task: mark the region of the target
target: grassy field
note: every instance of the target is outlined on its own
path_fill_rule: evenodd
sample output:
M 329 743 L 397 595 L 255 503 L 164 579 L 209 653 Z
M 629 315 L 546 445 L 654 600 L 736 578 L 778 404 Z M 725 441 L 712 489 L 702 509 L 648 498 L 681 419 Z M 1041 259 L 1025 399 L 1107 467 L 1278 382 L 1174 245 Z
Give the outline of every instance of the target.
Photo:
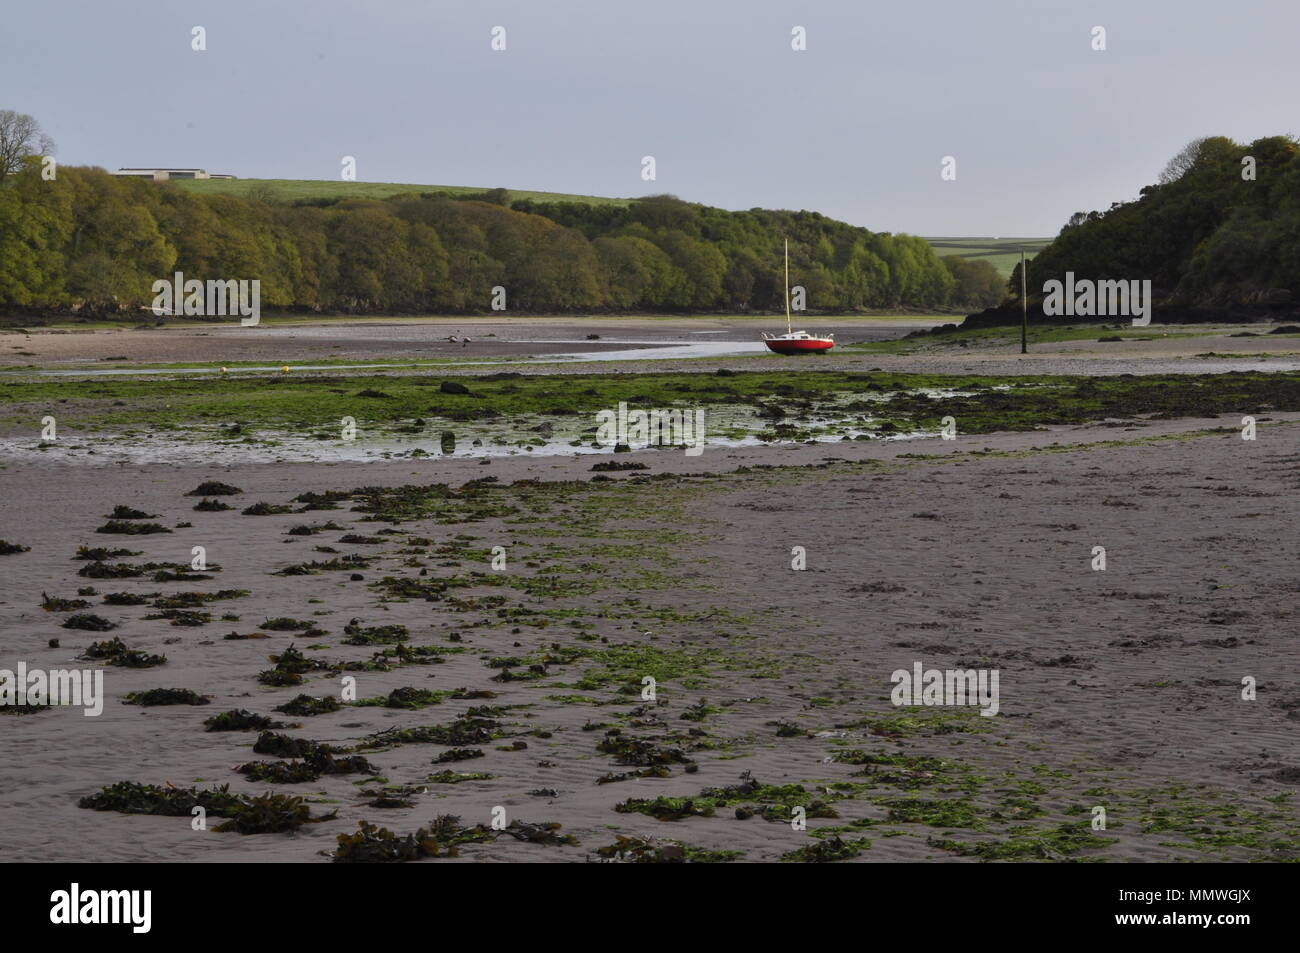
M 252 179 L 209 179 L 205 180 L 174 180 L 177 186 L 190 191 L 212 194 L 231 194 L 245 196 L 252 192 L 270 195 L 288 201 L 318 198 L 365 198 L 380 199 L 404 193 L 445 192 L 460 195 L 482 193 L 491 187 L 476 187 L 320 180 Z M 528 199 L 543 202 L 569 202 L 600 205 L 626 206 L 631 199 L 518 190 L 510 189 L 512 199 Z
M 955 255 L 970 259 L 982 259 L 988 261 L 1005 276 L 1009 277 L 1019 260 L 1021 247 L 1030 258 L 1051 242 L 1052 238 L 985 238 L 933 237 L 925 239 L 940 257 Z

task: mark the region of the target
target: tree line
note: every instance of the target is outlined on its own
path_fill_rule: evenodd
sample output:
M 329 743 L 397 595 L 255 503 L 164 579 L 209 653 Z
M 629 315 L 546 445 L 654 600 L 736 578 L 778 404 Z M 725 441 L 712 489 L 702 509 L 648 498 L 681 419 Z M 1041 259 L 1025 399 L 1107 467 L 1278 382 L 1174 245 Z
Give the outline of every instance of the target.
M 1134 201 L 1113 203 L 1109 210 L 1074 214 L 1054 240 L 1028 263 L 1027 282 L 1031 306 L 1049 279 L 1063 280 L 1066 271 L 1087 279 L 1151 280 L 1156 299 L 1171 311 L 1194 310 L 1232 312 L 1263 306 L 1292 308 L 1300 298 L 1300 144 L 1292 136 L 1272 136 L 1243 145 L 1223 136 L 1195 139 L 1172 158 L 1154 185 L 1144 187 Z M 1019 299 L 1019 265 L 1007 287 Z M 1019 321 L 1019 303 L 1007 311 Z
M 477 313 L 491 310 L 494 287 L 504 287 L 508 312 L 755 312 L 783 310 L 782 239 L 790 239 L 791 284 L 805 287 L 808 310 L 821 313 L 879 309 L 969 308 L 993 303 L 1002 297 L 1001 280 L 988 263 L 939 258 L 922 238 L 868 231 L 809 212 L 755 210 L 731 212 L 657 195 L 624 206 L 513 201 L 503 189 L 466 197 L 433 193 L 366 199 L 277 201 L 273 193 L 249 197 L 189 192 L 177 185 L 111 175 L 97 168 L 59 167 L 53 181 L 43 177 L 35 159 L 0 182 L 0 311 L 12 314 L 74 313 L 95 316 L 132 313 L 153 303 L 152 284 L 181 270 L 187 279 L 260 279 L 262 309 L 326 313 Z

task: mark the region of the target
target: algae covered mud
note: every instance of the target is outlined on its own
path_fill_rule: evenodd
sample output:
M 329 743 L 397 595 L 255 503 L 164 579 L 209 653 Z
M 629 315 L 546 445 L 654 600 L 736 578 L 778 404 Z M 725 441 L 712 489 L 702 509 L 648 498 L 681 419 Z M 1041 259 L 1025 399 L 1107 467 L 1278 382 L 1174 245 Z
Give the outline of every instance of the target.
M 0 778 L 0 817 L 11 849 L 109 860 L 686 862 L 1300 860 L 1294 745 L 1295 476 L 1300 453 L 1300 372 L 1078 375 L 908 372 L 882 347 L 858 364 L 737 358 L 605 368 L 294 369 L 279 373 L 12 376 L 0 384 L 3 596 L 0 611 L 12 696 L 0 708 L 9 759 L 25 768 Z M 94 699 L 39 687 L 99 674 Z
M 183 376 L 17 379 L 0 384 L 7 401 L 0 409 L 0 459 L 51 459 L 102 464 L 117 462 L 241 462 L 378 460 L 458 455 L 485 458 L 523 454 L 550 456 L 644 449 L 734 447 L 779 443 L 895 440 L 1100 421 L 1118 425 L 1148 417 L 1300 410 L 1300 373 L 1237 372 L 1217 375 L 1159 375 L 1094 378 L 1053 375 L 999 377 L 851 371 L 732 370 L 722 365 L 711 372 L 528 375 L 517 371 L 483 373 L 470 377 L 404 373 L 294 372 L 281 375 L 229 374 L 215 380 Z M 699 421 L 682 440 L 681 420 Z M 613 416 L 621 422 L 613 431 L 600 424 Z

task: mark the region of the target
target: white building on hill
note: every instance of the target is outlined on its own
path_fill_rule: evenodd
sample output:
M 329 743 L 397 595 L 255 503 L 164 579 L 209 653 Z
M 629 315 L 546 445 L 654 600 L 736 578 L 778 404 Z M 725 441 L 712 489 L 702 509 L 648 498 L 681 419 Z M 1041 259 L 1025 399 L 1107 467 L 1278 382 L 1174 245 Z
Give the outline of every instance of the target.
M 112 174 L 119 176 L 146 178 L 156 181 L 166 181 L 172 179 L 235 179 L 234 175 L 218 174 L 211 174 L 202 169 L 162 168 L 121 168 Z

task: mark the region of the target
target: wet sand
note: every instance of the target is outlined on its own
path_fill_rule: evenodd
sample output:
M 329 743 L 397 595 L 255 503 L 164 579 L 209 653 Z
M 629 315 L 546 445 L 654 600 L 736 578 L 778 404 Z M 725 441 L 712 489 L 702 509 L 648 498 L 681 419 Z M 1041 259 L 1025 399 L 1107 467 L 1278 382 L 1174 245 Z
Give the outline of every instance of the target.
M 246 328 L 234 324 L 156 328 L 30 329 L 30 333 L 0 332 L 0 366 L 83 364 L 122 358 L 134 363 L 257 362 L 281 363 L 320 360 L 408 359 L 413 360 L 472 360 L 625 349 L 629 340 L 647 348 L 722 340 L 757 341 L 761 330 L 783 330 L 784 317 L 751 318 L 572 318 L 522 317 L 506 319 L 462 318 L 335 319 L 314 322 L 272 323 Z M 808 326 L 835 332 L 842 341 L 887 339 L 953 319 L 921 316 L 907 319 L 813 318 Z
M 1300 338 L 1267 334 L 1271 325 L 1170 326 L 1161 339 L 1100 342 L 1094 339 L 1035 344 L 1022 356 L 1013 329 L 1007 329 L 1007 339 L 958 349 L 926 343 L 914 354 L 856 352 L 851 344 L 890 340 L 960 318 L 956 316 L 806 318 L 799 326 L 835 334 L 838 347 L 825 356 L 780 358 L 757 349 L 760 331 L 782 330 L 779 315 L 753 318 L 478 318 L 342 319 L 311 323 L 131 329 L 32 329 L 32 334 L 0 333 L 0 369 L 65 371 L 74 366 L 110 371 L 133 364 L 252 362 L 275 368 L 287 362 L 394 360 L 467 363 L 465 367 L 439 367 L 439 374 L 491 373 L 493 364 L 555 358 L 555 363 L 529 363 L 527 373 L 635 373 L 643 371 L 707 371 L 717 369 L 864 370 L 874 368 L 900 372 L 1013 376 L 1028 375 L 1210 374 L 1237 371 L 1286 371 L 1300 369 Z M 743 345 L 750 353 L 719 354 L 727 342 Z M 599 352 L 619 352 L 619 360 L 600 361 Z M 644 360 L 628 359 L 626 351 L 644 350 Z M 391 373 L 426 373 L 396 366 Z M 683 347 L 699 349 L 696 357 L 682 354 Z M 580 362 L 567 359 L 572 354 L 591 355 Z
M 450 524 L 418 519 L 396 527 L 434 540 L 410 566 L 399 536 L 381 545 L 342 545 L 343 531 L 288 537 L 289 526 L 332 519 L 354 534 L 380 530 L 351 509 L 270 516 L 193 512 L 185 492 L 209 478 L 243 487 L 231 504 L 286 503 L 299 492 L 484 478 L 590 481 L 592 458 L 392 461 L 388 463 L 90 467 L 53 462 L 7 463 L 2 537 L 32 550 L 1 558 L 4 661 L 66 668 L 89 642 L 114 635 L 170 660 L 155 670 L 106 669 L 107 702 L 100 718 L 66 708 L 4 718 L 0 860 L 316 861 L 363 818 L 406 834 L 443 813 L 484 824 L 498 805 L 513 819 L 560 822 L 581 844 L 554 848 L 502 839 L 462 848 L 462 861 L 585 861 L 620 833 L 655 836 L 768 861 L 817 842 L 808 832 L 731 810 L 669 822 L 614 810 L 620 802 L 735 784 L 743 771 L 769 785 L 799 784 L 834 799 L 837 818 L 809 819 L 809 830 L 864 823 L 841 836 L 871 839 L 856 860 L 970 860 L 951 845 L 1016 844 L 1020 827 L 1051 832 L 1107 809 L 1108 829 L 1068 857 L 1116 861 L 1296 859 L 1297 785 L 1296 504 L 1300 414 L 1270 414 L 1253 443 L 1239 439 L 1237 418 L 1178 420 L 888 444 L 799 445 L 622 455 L 660 473 L 716 475 L 633 485 L 623 472 L 536 512 Z M 265 792 L 231 768 L 252 758 L 253 732 L 205 733 L 202 719 L 237 706 L 265 714 L 298 693 L 338 694 L 338 678 L 312 674 L 303 688 L 265 688 L 254 679 L 289 642 L 327 644 L 309 656 L 366 658 L 373 649 L 341 644 L 345 622 L 408 625 L 414 645 L 467 646 L 441 665 L 357 674 L 362 698 L 404 686 L 495 690 L 492 701 L 449 700 L 417 712 L 365 707 L 305 718 L 288 735 L 347 745 L 380 728 L 446 723 L 473 705 L 507 706 L 501 734 L 477 760 L 431 765 L 443 746 L 415 743 L 368 754 L 390 782 L 419 784 L 433 770 L 490 772 L 491 779 L 427 786 L 412 808 L 368 808 L 352 774 L 275 787 L 340 816 L 291 835 L 193 832 L 186 818 L 131 816 L 78 809 L 76 800 L 118 780 Z M 369 585 L 383 577 L 442 578 L 489 569 L 485 563 L 431 552 L 463 533 L 474 548 L 505 546 L 511 575 L 589 581 L 553 596 L 490 584 L 456 591 L 467 598 L 505 594 L 507 608 L 575 611 L 588 628 L 503 623 L 494 610 L 420 601 L 382 603 Z M 552 665 L 540 680 L 499 682 L 484 659 L 541 652 L 554 645 L 595 650 L 627 645 L 683 653 L 688 670 L 660 678 L 657 706 L 602 688 L 574 687 L 599 659 Z M 210 606 L 241 618 L 192 628 L 142 620 L 149 607 L 92 606 L 122 626 L 108 635 L 60 629 L 61 614 L 41 611 L 40 593 L 72 598 L 86 584 L 102 592 L 249 589 L 252 595 Z M 890 704 L 890 673 L 919 661 L 928 668 L 998 668 L 1002 693 L 997 717 L 937 707 L 945 719 L 915 726 Z M 223 568 L 211 582 L 81 579 L 71 558 L 80 544 L 143 550 L 135 561 L 188 561 L 196 544 Z M 604 723 L 634 737 L 686 747 L 699 772 L 596 784 L 604 773 L 634 771 L 597 750 Z M 358 582 L 341 573 L 282 577 L 269 572 L 316 557 L 316 544 L 377 557 Z M 92 532 L 116 503 L 155 513 L 174 533 L 129 538 Z M 275 615 L 317 621 L 327 637 L 222 641 Z M 142 708 L 120 704 L 128 690 L 185 686 L 212 697 L 206 707 Z M 853 748 L 879 759 L 875 768 L 826 760 Z M 1019 859 L 1066 859 L 1047 838 Z M 713 710 L 697 723 L 680 717 L 704 697 Z M 790 569 L 794 546 L 807 548 L 807 570 Z M 1091 569 L 1094 546 L 1107 547 L 1106 571 Z M 1258 680 L 1258 699 L 1240 699 L 1244 677 Z M 936 818 L 933 802 L 952 803 L 954 811 Z

